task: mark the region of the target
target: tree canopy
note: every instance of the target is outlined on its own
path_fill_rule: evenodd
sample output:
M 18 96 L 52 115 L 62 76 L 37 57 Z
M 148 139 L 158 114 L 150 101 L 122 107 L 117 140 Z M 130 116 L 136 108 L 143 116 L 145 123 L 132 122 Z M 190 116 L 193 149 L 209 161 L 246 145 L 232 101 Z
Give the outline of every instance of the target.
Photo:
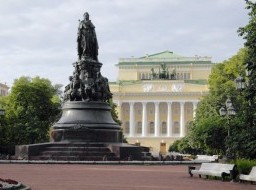
M 244 63 L 245 68 L 246 66 L 247 72 L 247 82 L 248 80 L 247 86 L 245 90 L 245 99 L 247 103 L 246 108 L 247 113 L 246 114 L 246 123 L 252 128 L 254 128 L 256 124 L 256 3 L 248 0 L 246 0 L 246 7 L 249 11 L 248 16 L 249 14 L 249 21 L 247 25 L 238 29 L 240 30 L 238 30 L 240 36 L 242 36 L 246 40 L 245 45 L 245 46 L 248 50 L 248 55 L 246 60 Z
M 21 77 L 15 80 L 10 94 L 6 97 L 1 98 L 1 103 L 6 111 L 5 118 L 5 123 L 1 127 L 2 134 L 4 138 L 1 138 L 1 144 L 27 144 L 45 142 L 49 140 L 49 129 L 59 116 L 60 112 L 60 100 L 58 96 L 58 90 L 55 85 L 54 87 L 49 80 L 38 77 L 33 78 L 25 77 Z
M 178 145 L 179 151 L 191 151 L 188 153 L 197 152 L 211 154 L 220 154 L 224 155 L 228 144 L 232 149 L 240 148 L 236 151 L 238 155 L 241 147 L 236 146 L 233 137 L 235 137 L 235 134 L 241 134 L 236 130 L 241 129 L 243 125 L 241 121 L 244 113 L 242 108 L 245 101 L 242 98 L 242 94 L 236 90 L 234 81 L 237 76 L 245 73 L 245 68 L 243 67 L 243 63 L 246 59 L 247 55 L 247 49 L 241 49 L 237 54 L 222 63 L 216 64 L 213 68 L 211 73 L 209 77 L 209 94 L 201 99 L 196 111 L 196 116 L 193 122 L 189 126 L 188 134 L 185 138 L 180 141 L 180 145 Z M 235 117 L 228 121 L 228 119 L 224 118 L 219 115 L 219 109 L 224 105 L 226 100 L 228 97 L 231 98 L 237 113 L 236 117 Z M 227 133 L 229 127 L 231 130 L 232 138 L 227 139 Z M 187 144 L 186 146 L 183 144 Z

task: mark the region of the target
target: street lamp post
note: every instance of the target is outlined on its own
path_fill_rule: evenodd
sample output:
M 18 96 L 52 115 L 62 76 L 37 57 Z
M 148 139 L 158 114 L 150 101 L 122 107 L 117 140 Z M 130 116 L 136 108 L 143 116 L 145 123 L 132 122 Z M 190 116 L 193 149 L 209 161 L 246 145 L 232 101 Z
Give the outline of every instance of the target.
M 245 80 L 242 76 L 238 76 L 235 80 L 236 88 L 238 90 L 244 90 L 245 88 L 245 83 L 246 85 Z
M 227 117 L 228 123 L 227 122 L 228 126 L 228 133 L 227 137 L 229 140 L 230 136 L 230 121 L 231 117 L 236 115 L 236 113 L 231 100 L 229 99 L 231 98 L 228 98 L 225 103 L 225 107 L 221 107 L 219 111 L 220 115 L 223 116 Z M 227 159 L 231 159 L 233 158 L 233 154 L 232 156 L 231 151 L 229 145 L 227 145 L 226 155 Z

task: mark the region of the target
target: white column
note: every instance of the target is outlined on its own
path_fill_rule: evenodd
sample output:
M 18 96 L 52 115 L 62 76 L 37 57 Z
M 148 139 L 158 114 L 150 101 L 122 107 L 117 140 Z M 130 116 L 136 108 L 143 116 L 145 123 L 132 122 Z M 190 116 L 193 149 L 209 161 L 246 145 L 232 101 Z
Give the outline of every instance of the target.
M 194 119 L 196 115 L 196 111 L 198 102 L 193 102 L 193 117 Z
M 121 122 L 122 120 L 122 102 L 118 100 L 119 101 L 112 101 L 117 105 L 117 109 L 116 107 L 118 114 L 118 118 Z
M 134 115 L 134 102 L 129 102 L 130 108 L 130 121 L 129 122 L 130 126 L 129 135 L 130 137 L 134 137 L 135 128 L 134 123 L 135 118 Z
M 144 138 L 147 134 L 147 102 L 142 102 L 142 135 Z
M 172 102 L 167 102 L 167 111 L 168 109 L 167 114 L 167 136 L 170 137 L 172 136 Z
M 184 119 L 184 106 L 185 102 L 180 102 L 180 137 L 184 137 L 185 136 L 185 132 Z
M 154 129 L 155 135 L 153 136 L 157 136 L 155 137 L 159 136 L 159 102 L 155 102 L 155 129 L 154 127 L 155 131 Z

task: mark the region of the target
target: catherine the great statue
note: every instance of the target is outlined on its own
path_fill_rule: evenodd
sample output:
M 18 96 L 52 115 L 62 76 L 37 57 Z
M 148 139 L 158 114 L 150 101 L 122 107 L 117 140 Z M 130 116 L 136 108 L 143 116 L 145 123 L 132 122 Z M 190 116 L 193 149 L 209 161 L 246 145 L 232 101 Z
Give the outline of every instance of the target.
M 80 60 L 83 58 L 88 58 L 88 57 L 96 61 L 98 61 L 98 44 L 96 35 L 95 28 L 91 21 L 90 19 L 89 21 L 89 15 L 87 12 L 83 14 L 84 18 L 79 24 L 78 31 L 77 44 L 78 42 L 78 55 Z

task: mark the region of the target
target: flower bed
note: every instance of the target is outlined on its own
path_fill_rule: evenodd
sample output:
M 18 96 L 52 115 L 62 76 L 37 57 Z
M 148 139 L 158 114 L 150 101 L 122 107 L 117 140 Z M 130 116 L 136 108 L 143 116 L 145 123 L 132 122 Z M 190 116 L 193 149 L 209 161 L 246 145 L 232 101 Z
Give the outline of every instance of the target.
M 0 190 L 30 190 L 30 188 L 25 186 L 20 182 L 14 181 L 16 180 L 8 179 L 4 179 L 0 178 Z

